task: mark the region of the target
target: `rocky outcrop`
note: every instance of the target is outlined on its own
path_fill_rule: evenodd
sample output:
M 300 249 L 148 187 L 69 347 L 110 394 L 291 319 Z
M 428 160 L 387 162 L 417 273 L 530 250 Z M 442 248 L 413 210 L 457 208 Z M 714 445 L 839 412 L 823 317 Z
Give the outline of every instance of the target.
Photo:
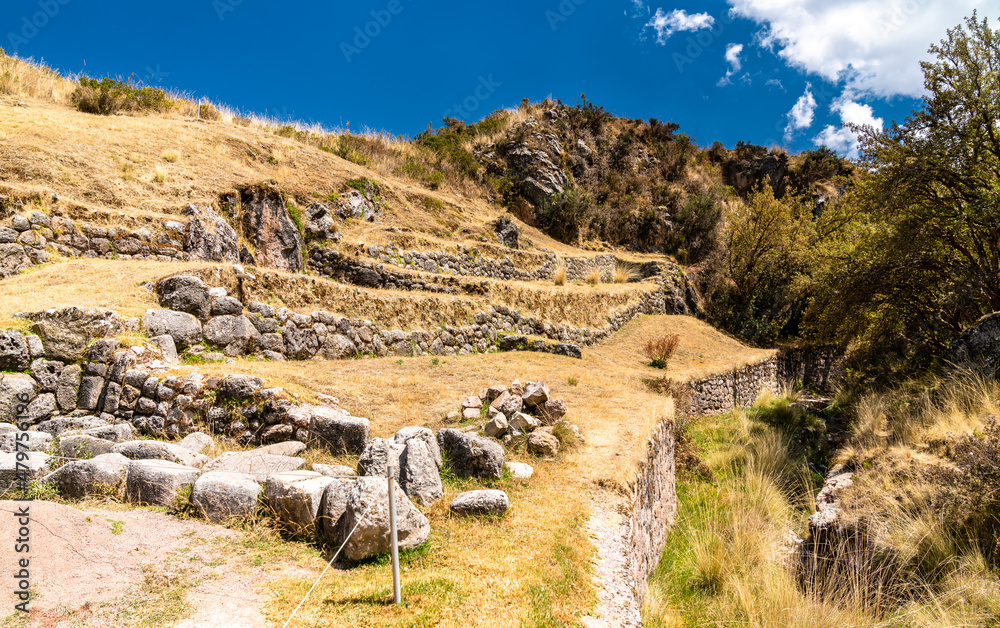
M 210 208 L 200 208 L 194 205 L 190 205 L 181 213 L 189 219 L 184 247 L 192 260 L 223 261 L 239 262 L 239 252 L 236 232 L 230 224 Z
M 951 361 L 956 365 L 983 370 L 989 373 L 997 373 L 1000 368 L 1000 312 L 994 312 L 981 318 L 971 327 L 963 332 L 953 344 L 950 350 Z
M 486 165 L 487 171 L 496 176 L 508 177 L 517 182 L 519 194 L 537 207 L 541 207 L 555 195 L 563 192 L 569 180 L 567 174 L 556 164 L 562 162 L 563 149 L 558 138 L 541 127 L 536 119 L 532 117 L 510 130 L 502 141 L 484 147 L 479 153 L 479 157 Z
M 494 232 L 499 240 L 506 246 L 513 249 L 518 249 L 519 230 L 516 224 L 507 216 L 501 216 L 494 222 L 493 227 Z
M 254 249 L 247 254 L 241 253 L 241 262 L 293 272 L 299 272 L 303 269 L 302 240 L 298 227 L 290 215 L 283 192 L 274 183 L 262 183 L 243 187 L 234 192 L 223 195 L 221 199 L 223 211 L 232 217 L 243 237 Z

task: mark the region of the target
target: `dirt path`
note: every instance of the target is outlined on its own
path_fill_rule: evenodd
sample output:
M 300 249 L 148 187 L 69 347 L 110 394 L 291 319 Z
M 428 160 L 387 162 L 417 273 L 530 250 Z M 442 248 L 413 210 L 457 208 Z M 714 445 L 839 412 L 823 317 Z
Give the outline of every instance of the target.
M 247 561 L 236 560 L 224 545 L 238 533 L 227 529 L 148 510 L 121 511 L 78 509 L 68 505 L 39 501 L 30 502 L 30 584 L 35 596 L 30 604 L 30 621 L 11 617 L 16 601 L 13 590 L 16 561 L 26 555 L 14 552 L 18 525 L 13 514 L 24 502 L 0 501 L 0 572 L 8 580 L 2 584 L 3 625 L 48 627 L 91 626 L 171 625 L 194 628 L 233 626 L 254 628 L 266 626 L 260 610 L 266 596 L 261 587 L 272 578 L 289 575 L 251 567 Z
M 598 591 L 598 604 L 595 616 L 583 618 L 583 624 L 589 628 L 633 628 L 642 626 L 640 608 L 628 576 L 629 559 L 627 552 L 629 540 L 628 516 L 624 514 L 624 499 L 609 499 L 607 495 L 601 495 L 599 499 L 595 498 L 592 515 L 587 525 L 592 534 L 592 540 L 598 550 L 598 560 L 595 566 L 594 578 Z

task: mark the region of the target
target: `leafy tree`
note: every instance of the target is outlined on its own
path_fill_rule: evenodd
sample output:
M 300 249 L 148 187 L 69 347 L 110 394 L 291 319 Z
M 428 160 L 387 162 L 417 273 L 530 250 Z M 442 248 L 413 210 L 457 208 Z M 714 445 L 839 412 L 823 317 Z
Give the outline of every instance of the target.
M 862 151 L 861 168 L 866 172 L 847 207 L 854 213 L 826 251 L 828 263 L 816 284 L 819 292 L 811 313 L 819 335 L 844 342 L 853 340 L 866 356 L 895 356 L 915 367 L 945 356 L 954 337 L 984 314 L 1000 309 L 1000 35 L 974 14 L 961 25 L 947 31 L 947 37 L 929 49 L 937 60 L 922 63 L 926 92 L 922 107 L 905 120 L 882 131 L 869 127 L 850 127 L 859 133 Z

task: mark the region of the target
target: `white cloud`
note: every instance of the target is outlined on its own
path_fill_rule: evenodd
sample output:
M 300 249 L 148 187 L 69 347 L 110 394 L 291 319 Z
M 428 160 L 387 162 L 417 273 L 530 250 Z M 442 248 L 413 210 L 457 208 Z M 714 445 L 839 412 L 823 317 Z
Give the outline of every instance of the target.
M 779 89 L 783 92 L 788 91 L 784 87 L 780 79 L 771 78 L 766 83 L 767 86 L 775 87 Z
M 727 44 L 725 55 L 725 60 L 729 63 L 730 67 L 727 71 L 725 76 L 720 79 L 717 85 L 721 87 L 726 85 L 731 84 L 731 78 L 735 73 L 741 71 L 742 65 L 740 55 L 743 49 L 743 44 Z
M 799 98 L 787 115 L 788 121 L 784 133 L 785 143 L 790 142 L 794 135 L 795 131 L 809 128 L 812 124 L 817 103 L 811 89 L 811 84 L 807 83 L 804 93 Z
M 676 9 L 666 15 L 662 9 L 658 8 L 652 19 L 646 24 L 646 28 L 652 27 L 657 33 L 657 42 L 663 46 L 670 36 L 679 31 L 694 31 L 712 27 L 715 19 L 707 13 L 698 13 L 689 15 L 684 9 Z
M 844 80 L 851 89 L 881 97 L 900 95 L 919 97 L 923 92 L 923 76 L 918 61 L 928 59 L 927 48 L 944 37 L 946 29 L 957 25 L 976 8 L 986 8 L 987 0 L 950 0 L 946 2 L 932 2 L 928 0 L 729 0 L 734 15 L 753 20 L 765 27 L 761 34 L 760 44 L 773 49 L 792 66 L 832 82 Z
M 871 106 L 853 101 L 851 92 L 847 91 L 831 105 L 831 112 L 838 113 L 842 124 L 852 124 L 860 126 L 869 126 L 881 130 L 884 126 L 883 118 L 876 118 Z M 817 146 L 826 146 L 853 159 L 859 157 L 858 140 L 858 134 L 849 128 L 827 125 L 812 141 Z

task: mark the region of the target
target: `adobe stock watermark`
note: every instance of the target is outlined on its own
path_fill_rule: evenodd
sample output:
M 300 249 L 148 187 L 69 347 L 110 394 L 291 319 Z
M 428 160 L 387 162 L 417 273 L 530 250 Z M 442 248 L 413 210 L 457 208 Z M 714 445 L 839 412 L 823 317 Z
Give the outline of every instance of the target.
M 354 38 L 350 41 L 341 41 L 340 48 L 347 63 L 351 63 L 353 57 L 358 55 L 371 44 L 372 40 L 378 37 L 392 21 L 394 16 L 401 14 L 405 7 L 401 0 L 389 0 L 385 8 L 369 11 L 372 19 L 361 26 L 356 26 L 354 30 Z
M 567 21 L 586 0 L 562 0 L 555 9 L 549 9 L 545 11 L 544 15 L 549 24 L 552 31 L 555 32 L 560 24 Z
M 67 5 L 72 0 L 40 0 L 37 4 L 39 10 L 30 15 L 23 16 L 20 25 L 20 31 L 9 31 L 7 35 L 8 53 L 16 54 L 21 46 L 27 43 L 36 36 L 59 14 L 61 7 Z
M 31 498 L 13 498 L 16 535 L 14 541 L 14 550 L 18 557 L 16 566 L 18 570 L 13 573 L 14 583 L 14 593 L 19 602 L 15 604 L 15 610 L 27 613 L 31 596 L 30 553 L 31 531 L 30 525 L 31 521 L 30 512 Z M 15 434 L 15 457 L 16 487 L 24 494 L 28 489 L 32 477 L 31 464 L 31 457 L 28 452 L 29 432 L 30 428 L 28 410 L 30 394 L 23 392 L 16 395 L 15 419 L 17 430 Z
M 227 14 L 233 12 L 236 8 L 242 4 L 243 0 L 213 0 L 212 5 L 220 21 L 224 21 Z
M 496 89 L 503 84 L 494 80 L 492 74 L 485 76 L 479 75 L 479 80 L 472 94 L 465 98 L 460 103 L 456 103 L 444 112 L 444 118 L 454 118 L 466 120 L 468 116 L 475 113 L 486 100 L 495 93 Z
M 678 72 L 683 73 L 685 66 L 690 65 L 718 42 L 726 27 L 734 22 L 735 18 L 727 11 L 722 18 L 714 20 L 710 28 L 698 30 L 695 34 L 686 36 L 686 45 L 682 53 L 674 51 L 671 56 Z
M 887 19 L 881 21 L 879 25 L 881 34 L 884 39 L 888 38 L 891 34 L 903 27 L 923 6 L 925 0 L 906 0 L 902 2 L 895 2 L 891 3 L 892 13 Z

